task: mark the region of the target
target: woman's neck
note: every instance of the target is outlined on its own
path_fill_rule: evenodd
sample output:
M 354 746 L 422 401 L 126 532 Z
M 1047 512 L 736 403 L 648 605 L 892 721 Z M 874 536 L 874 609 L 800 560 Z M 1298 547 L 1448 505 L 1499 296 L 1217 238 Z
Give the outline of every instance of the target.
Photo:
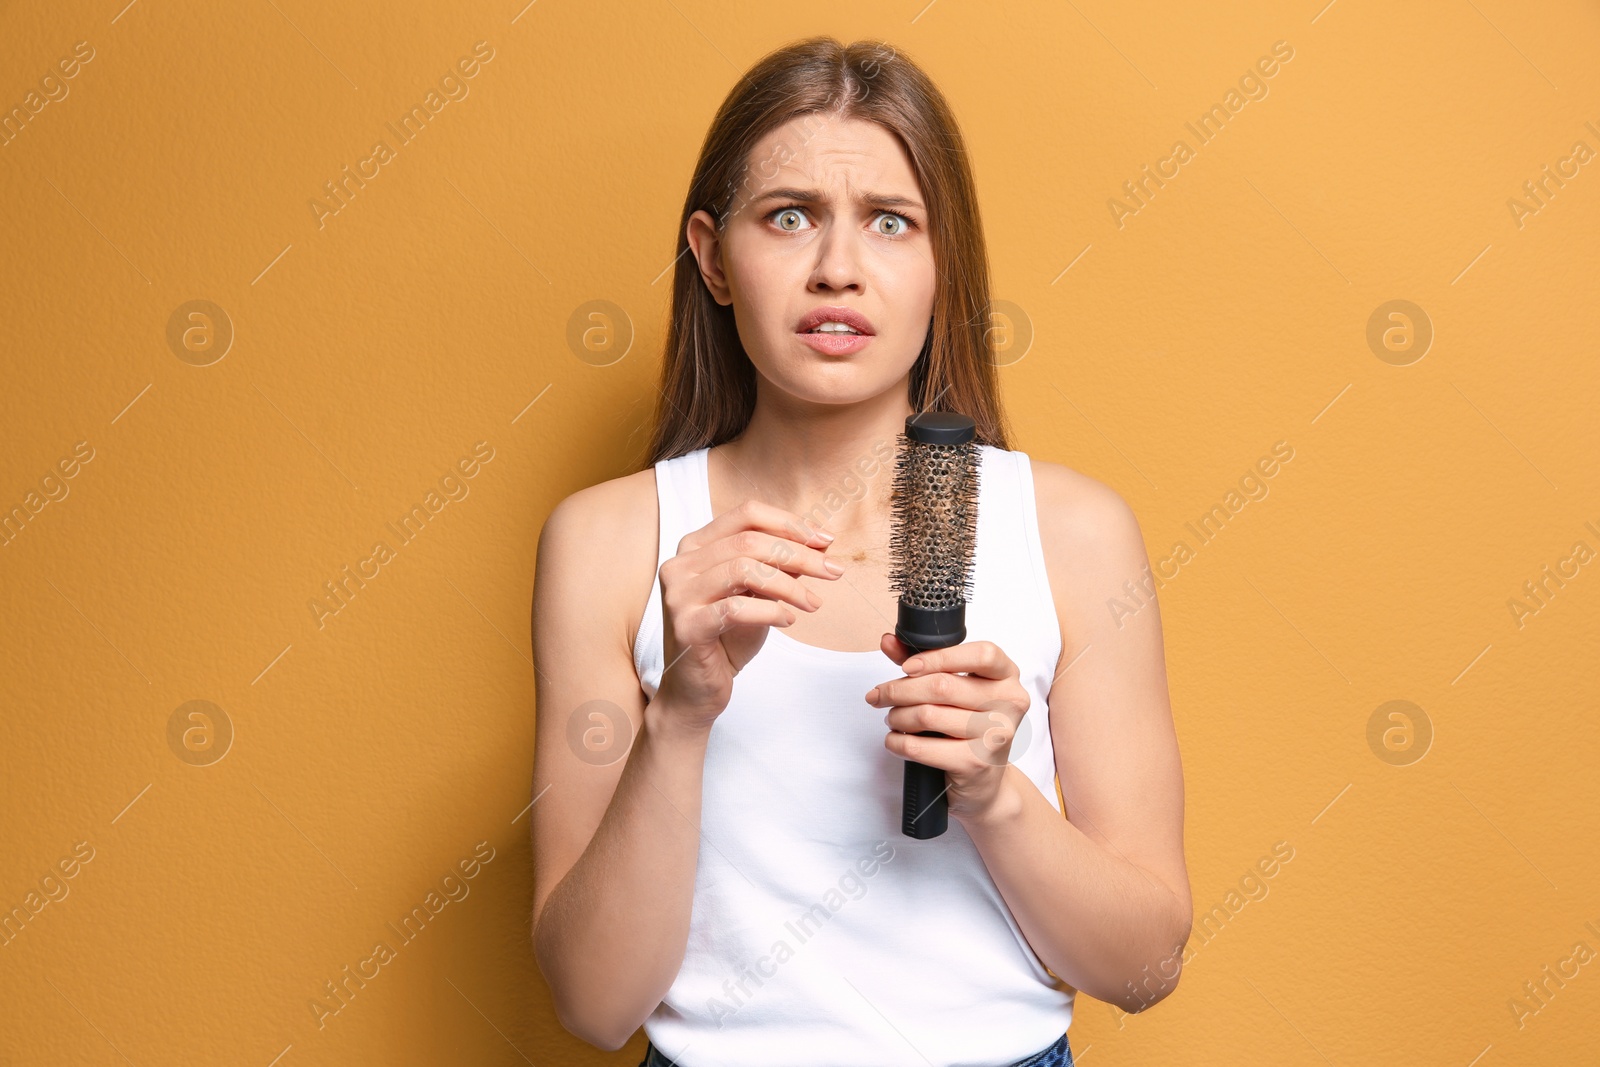
M 752 498 L 795 512 L 843 536 L 848 531 L 858 531 L 849 541 L 872 544 L 886 535 L 875 527 L 886 526 L 898 437 L 904 432 L 905 419 L 914 412 L 902 393 L 892 393 L 881 401 L 825 410 L 776 412 L 759 404 L 744 434 L 711 450 L 714 494 L 719 512 Z

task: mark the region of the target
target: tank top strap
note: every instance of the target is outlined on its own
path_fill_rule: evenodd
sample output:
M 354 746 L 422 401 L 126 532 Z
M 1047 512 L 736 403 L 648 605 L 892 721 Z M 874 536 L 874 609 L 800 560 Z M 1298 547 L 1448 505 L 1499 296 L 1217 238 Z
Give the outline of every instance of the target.
M 1054 753 L 1048 732 L 1049 699 L 1064 641 L 1045 564 L 1031 462 L 1027 453 L 985 446 L 980 486 L 981 497 L 974 576 L 975 595 L 968 607 L 968 640 L 985 639 L 995 641 L 1017 665 L 1021 682 L 1031 697 L 1030 709 L 1011 748 L 1011 761 L 1020 767 L 1054 806 L 1058 805 L 1054 785 Z
M 708 448 L 702 448 L 683 455 L 659 461 L 655 466 L 659 516 L 658 567 L 676 554 L 679 541 L 689 533 L 711 522 L 708 485 Z
M 707 462 L 709 448 L 702 449 L 658 461 L 654 466 L 658 504 L 658 538 L 657 569 L 675 555 L 683 536 L 711 522 Z M 654 697 L 664 666 L 662 659 L 661 581 L 656 576 L 633 646 L 634 664 L 643 689 L 649 697 Z
M 1027 453 L 982 445 L 984 459 L 980 481 L 981 505 L 975 566 L 976 609 L 996 624 L 1004 620 L 1024 624 L 1017 629 L 1039 638 L 1035 651 L 1052 666 L 1060 652 L 1059 626 L 1043 554 L 1031 462 Z

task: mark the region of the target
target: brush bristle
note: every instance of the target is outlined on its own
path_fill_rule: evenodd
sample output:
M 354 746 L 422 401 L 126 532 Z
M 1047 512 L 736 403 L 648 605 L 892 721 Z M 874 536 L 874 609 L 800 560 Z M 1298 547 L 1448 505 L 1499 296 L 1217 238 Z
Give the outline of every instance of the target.
M 897 462 L 891 495 L 890 586 L 905 604 L 929 610 L 948 609 L 971 600 L 979 489 L 979 448 L 975 440 L 956 445 L 919 443 L 900 435 Z

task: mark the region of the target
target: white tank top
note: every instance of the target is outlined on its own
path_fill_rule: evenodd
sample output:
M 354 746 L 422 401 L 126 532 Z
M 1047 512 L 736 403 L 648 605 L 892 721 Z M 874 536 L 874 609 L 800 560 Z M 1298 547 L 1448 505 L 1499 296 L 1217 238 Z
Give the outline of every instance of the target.
M 872 686 L 903 675 L 882 651 L 838 651 L 802 643 L 772 626 L 757 656 L 735 678 L 730 703 L 711 728 L 704 765 L 701 834 L 686 954 L 673 985 L 642 1026 L 657 1049 L 687 1067 L 790 1067 L 801 1062 L 857 1067 L 997 1067 L 1043 1049 L 1068 1030 L 1075 992 L 1051 977 L 1026 941 L 962 824 L 952 817 L 943 836 L 920 842 L 900 833 L 904 761 L 884 747 L 884 712 L 863 699 Z M 1032 703 L 1013 742 L 1010 758 L 1059 812 L 1047 698 L 1062 645 L 1040 543 L 1028 455 L 982 444 L 972 601 L 967 609 L 968 640 L 992 640 L 1016 662 Z M 712 521 L 706 448 L 655 464 L 660 513 L 658 566 L 676 553 L 680 538 Z M 664 668 L 660 579 L 656 580 L 633 649 L 642 690 L 654 697 Z

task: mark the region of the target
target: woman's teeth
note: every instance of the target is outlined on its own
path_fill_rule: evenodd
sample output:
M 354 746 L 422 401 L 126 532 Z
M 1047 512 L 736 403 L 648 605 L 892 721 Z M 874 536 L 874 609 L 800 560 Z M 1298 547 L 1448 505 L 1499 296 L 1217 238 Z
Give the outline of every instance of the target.
M 824 323 L 806 332 L 815 333 L 841 333 L 858 334 L 860 332 L 842 323 L 827 322 L 829 323 Z

